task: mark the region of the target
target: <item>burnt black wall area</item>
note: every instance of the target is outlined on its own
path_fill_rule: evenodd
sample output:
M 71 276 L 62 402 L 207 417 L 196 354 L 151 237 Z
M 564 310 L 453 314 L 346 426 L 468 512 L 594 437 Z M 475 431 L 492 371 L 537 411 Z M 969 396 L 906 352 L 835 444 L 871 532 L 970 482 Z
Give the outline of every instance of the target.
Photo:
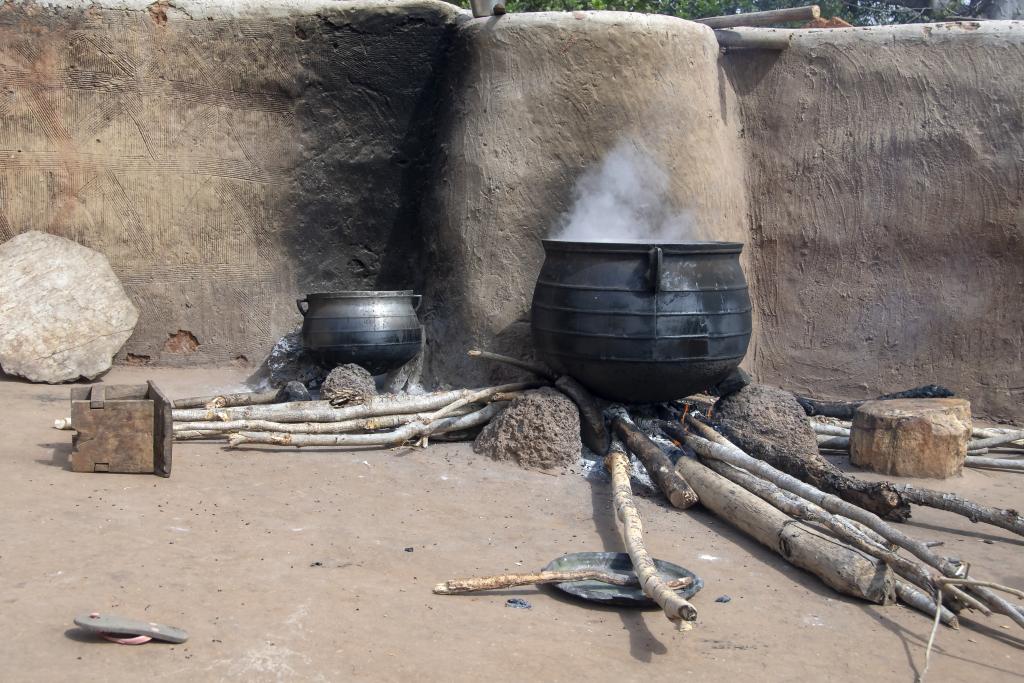
M 295 107 L 299 157 L 281 214 L 284 219 L 282 241 L 290 256 L 296 287 L 302 292 L 354 289 L 423 289 L 425 276 L 420 257 L 423 248 L 419 216 L 421 200 L 431 183 L 429 170 L 437 105 L 437 82 L 446 66 L 455 13 L 435 4 L 404 6 L 401 12 L 351 12 L 340 9 L 298 19 L 295 24 L 296 37 L 310 45 L 305 50 Z

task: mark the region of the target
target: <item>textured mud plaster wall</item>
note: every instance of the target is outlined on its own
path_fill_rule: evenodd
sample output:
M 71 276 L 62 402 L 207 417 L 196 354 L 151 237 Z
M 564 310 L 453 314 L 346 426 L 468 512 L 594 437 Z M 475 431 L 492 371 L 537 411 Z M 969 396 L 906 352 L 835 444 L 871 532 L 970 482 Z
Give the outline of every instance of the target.
M 867 396 L 929 382 L 943 383 L 970 398 L 977 413 L 1004 418 L 1024 418 L 1024 114 L 1024 26 L 1019 21 L 799 32 L 786 52 L 733 51 L 726 60 L 730 80 L 740 97 L 750 166 L 751 253 L 760 331 L 752 365 L 762 380 L 826 396 Z
M 327 289 L 420 288 L 423 273 L 414 266 L 420 247 L 417 213 L 432 129 L 435 83 L 456 8 L 439 2 L 273 2 L 116 4 L 4 3 L 0 13 L 0 240 L 34 228 L 72 238 L 107 255 L 141 313 L 138 327 L 122 353 L 135 360 L 169 363 L 259 361 L 276 338 L 299 322 L 293 301 L 299 293 Z
M 446 104 L 439 124 L 435 195 L 423 218 L 432 235 L 426 257 L 433 271 L 425 296 L 429 379 L 470 384 L 483 381 L 491 369 L 465 357 L 465 350 L 475 345 L 521 353 L 529 332 L 526 322 L 534 283 L 544 256 L 541 244 L 569 205 L 574 180 L 624 138 L 647 150 L 671 175 L 670 197 L 678 209 L 692 209 L 703 234 L 744 242 L 746 209 L 737 107 L 728 85 L 718 70 L 719 48 L 709 28 L 670 17 L 608 12 L 518 14 L 464 22 L 455 35 L 448 78 L 440 95 Z

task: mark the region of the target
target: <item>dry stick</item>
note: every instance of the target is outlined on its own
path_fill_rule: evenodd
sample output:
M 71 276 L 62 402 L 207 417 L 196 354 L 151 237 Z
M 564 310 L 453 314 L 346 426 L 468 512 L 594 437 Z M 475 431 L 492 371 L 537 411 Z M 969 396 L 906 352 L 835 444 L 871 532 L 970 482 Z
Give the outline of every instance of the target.
M 817 438 L 817 444 L 820 449 L 843 450 L 849 450 L 850 441 L 850 437 L 819 435 Z
M 973 522 L 984 522 L 1011 531 L 1020 535 L 1024 535 L 1024 518 L 1014 509 L 1003 509 L 980 505 L 950 493 L 904 485 L 900 485 L 895 488 L 907 500 L 912 503 L 956 513 L 968 518 Z
M 224 421 L 254 419 L 262 419 L 280 422 L 328 422 L 375 416 L 436 410 L 479 390 L 477 389 L 464 389 L 413 396 L 375 396 L 360 404 L 338 408 L 333 407 L 328 401 L 307 401 L 217 409 L 176 409 L 171 412 L 174 421 L 196 421 L 215 420 Z
M 512 365 L 528 372 L 530 372 L 553 382 L 558 378 L 558 374 L 553 371 L 542 364 L 513 357 L 481 350 L 474 349 L 467 352 L 470 357 L 479 358 Z
M 697 620 L 697 612 L 693 605 L 669 588 L 661 578 L 655 565 L 644 544 L 642 522 L 633 500 L 628 471 L 628 459 L 624 453 L 613 448 L 605 459 L 605 467 L 611 473 L 613 498 L 618 520 L 622 521 L 624 542 L 643 592 L 661 607 L 669 620 L 678 625 L 680 630 L 688 630 L 693 627 L 688 623 Z
M 611 438 L 605 423 L 603 413 L 597 401 L 590 392 L 570 376 L 564 375 L 555 380 L 555 387 L 573 401 L 578 407 L 581 418 L 581 436 L 585 445 L 598 455 L 606 455 L 609 449 Z
M 640 585 L 639 579 L 634 574 L 611 573 L 592 570 L 578 570 L 574 571 L 546 571 L 530 574 L 509 574 L 484 577 L 451 580 L 435 585 L 432 593 L 444 595 L 448 595 L 479 591 L 499 589 L 525 585 L 585 581 L 597 581 L 613 585 L 631 587 Z M 694 582 L 689 576 L 682 578 L 667 580 L 666 585 L 675 591 L 689 586 Z
M 831 424 L 820 423 L 812 420 L 810 423 L 813 430 L 819 435 L 845 437 L 849 437 L 851 432 L 850 428 L 843 427 Z
M 984 448 L 972 450 L 967 450 L 967 456 L 983 456 L 989 454 L 999 454 L 1014 458 L 1020 457 L 1024 457 L 1024 451 L 1013 446 L 1005 445 L 994 449 Z
M 984 439 L 970 441 L 968 445 L 968 450 L 976 450 L 995 447 L 1014 442 L 1024 438 L 1024 431 L 1015 431 L 999 435 L 995 435 Z
M 688 415 L 687 422 L 707 438 L 691 434 L 686 436 L 687 444 L 703 456 L 718 459 L 747 470 L 835 514 L 839 514 L 864 524 L 887 540 L 907 550 L 927 564 L 939 570 L 945 576 L 958 577 L 958 568 L 946 559 L 935 554 L 923 543 L 894 528 L 875 514 L 822 491 L 778 470 L 766 463 L 749 456 L 711 428 Z M 993 611 L 989 607 L 956 588 L 949 586 L 945 590 L 962 602 L 988 615 Z M 1023 616 L 1013 609 L 1014 617 L 1024 620 Z M 1002 599 L 994 595 L 997 603 Z M 1000 605 L 1000 611 L 1006 608 Z
M 974 427 L 972 430 L 972 437 L 976 439 L 981 439 L 988 438 L 1013 432 L 1022 431 L 1018 428 L 1011 429 L 1007 428 L 984 428 Z M 1020 438 L 1013 443 L 1018 446 L 1024 446 L 1024 438 Z
M 448 416 L 464 406 L 469 404 L 487 401 L 496 394 L 518 392 L 542 386 L 546 383 L 528 382 L 526 383 L 512 383 L 483 389 L 462 398 L 435 412 L 427 417 L 428 422 Z
M 991 588 L 1009 593 L 1019 598 L 1024 598 L 1024 591 L 996 583 L 963 578 L 940 577 L 936 581 L 941 585 L 960 585 Z M 925 649 L 925 663 L 916 683 L 922 683 L 930 662 L 930 655 L 936 634 L 940 616 L 939 610 L 936 609 L 934 623 Z M 936 596 L 936 602 L 941 599 L 938 590 Z
M 930 616 L 935 614 L 937 605 L 941 612 L 940 621 L 953 629 L 959 629 L 959 621 L 957 616 L 950 610 L 938 603 L 930 596 L 911 584 L 901 580 L 896 580 L 896 592 L 899 599 L 907 605 L 921 612 Z
M 832 514 L 818 506 L 797 496 L 787 493 L 774 484 L 746 471 L 720 461 L 709 459 L 704 463 L 710 468 L 794 518 L 822 525 L 835 534 L 839 539 L 860 551 L 884 561 L 897 573 L 928 592 L 933 592 L 936 587 L 933 577 L 923 565 L 898 555 L 862 532 L 844 517 Z
M 173 408 L 181 409 L 190 408 L 215 408 L 262 404 L 271 404 L 276 402 L 280 394 L 280 390 L 259 392 L 244 392 L 229 394 L 221 394 L 212 396 L 185 398 L 173 401 Z
M 183 431 L 173 431 L 173 438 L 175 441 L 196 440 L 206 440 L 225 439 L 229 436 L 227 432 L 216 430 L 187 430 Z
M 1024 460 L 1004 459 L 1000 459 L 968 456 L 965 460 L 965 466 L 975 468 L 995 468 L 1000 469 L 1024 471 Z
M 926 645 L 925 654 L 925 662 L 920 673 L 915 679 L 915 683 L 922 683 L 930 665 L 930 656 L 933 644 L 937 633 L 941 615 L 940 607 L 941 603 L 941 588 L 936 588 L 935 597 L 933 603 L 935 606 L 933 625 Z
M 408 441 L 440 433 L 466 430 L 486 423 L 505 407 L 505 403 L 493 403 L 480 410 L 463 416 L 453 416 L 427 423 L 423 422 L 413 422 L 391 432 L 364 434 L 295 434 L 275 432 L 242 432 L 230 434 L 228 442 L 231 447 L 246 444 L 268 444 L 302 446 L 335 446 L 352 447 L 363 446 L 396 447 Z
M 635 455 L 644 465 L 651 477 L 674 506 L 681 509 L 686 509 L 699 502 L 698 497 L 682 475 L 678 473 L 664 451 L 654 443 L 632 423 L 627 413 L 620 409 L 612 421 L 612 427 L 629 451 Z
M 226 432 L 251 431 L 280 432 L 303 434 L 336 434 L 363 431 L 372 431 L 392 428 L 418 421 L 427 421 L 431 413 L 422 412 L 387 415 L 336 422 L 308 422 L 288 423 L 265 420 L 235 420 L 226 422 L 214 421 L 174 422 L 173 429 L 176 435 L 181 432 L 197 430 L 203 431 Z M 453 415 L 464 415 L 479 409 L 468 406 L 463 406 L 453 411 Z
M 603 415 L 597 402 L 590 392 L 571 377 L 567 375 L 560 376 L 542 364 L 490 352 L 475 349 L 467 352 L 469 356 L 507 364 L 514 366 L 552 381 L 557 389 L 570 398 L 579 408 L 581 420 L 581 437 L 585 445 L 598 455 L 605 455 L 608 451 L 610 443 L 610 435 L 605 425 Z

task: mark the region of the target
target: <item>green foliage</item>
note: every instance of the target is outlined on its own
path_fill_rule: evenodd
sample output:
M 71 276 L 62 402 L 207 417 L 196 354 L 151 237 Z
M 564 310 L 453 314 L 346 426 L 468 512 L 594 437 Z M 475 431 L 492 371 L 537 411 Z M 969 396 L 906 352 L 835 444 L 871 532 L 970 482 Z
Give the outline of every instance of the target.
M 507 0 L 506 7 L 509 12 L 599 10 L 612 10 L 662 14 L 691 19 L 754 11 L 759 11 L 811 4 L 813 0 L 686 0 Z M 876 0 L 823 0 L 816 3 L 820 6 L 823 18 L 839 17 L 854 25 L 874 25 L 939 21 L 954 17 L 972 16 L 978 0 L 954 0 L 942 10 L 932 10 L 928 0 L 908 0 L 908 4 L 921 5 L 914 7 Z M 456 3 L 465 8 L 469 7 L 468 0 L 460 0 Z

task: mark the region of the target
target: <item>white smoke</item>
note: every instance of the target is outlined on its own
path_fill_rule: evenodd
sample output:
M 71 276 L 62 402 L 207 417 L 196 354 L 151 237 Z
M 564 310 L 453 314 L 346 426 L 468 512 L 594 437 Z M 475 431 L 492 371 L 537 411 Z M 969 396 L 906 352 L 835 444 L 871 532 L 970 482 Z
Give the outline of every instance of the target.
M 700 239 L 693 211 L 678 211 L 669 199 L 670 178 L 666 171 L 635 145 L 627 141 L 620 141 L 604 158 L 600 165 L 585 172 L 574 186 L 572 210 L 562 216 L 552 239 L 571 241 L 608 242 L 682 242 Z

